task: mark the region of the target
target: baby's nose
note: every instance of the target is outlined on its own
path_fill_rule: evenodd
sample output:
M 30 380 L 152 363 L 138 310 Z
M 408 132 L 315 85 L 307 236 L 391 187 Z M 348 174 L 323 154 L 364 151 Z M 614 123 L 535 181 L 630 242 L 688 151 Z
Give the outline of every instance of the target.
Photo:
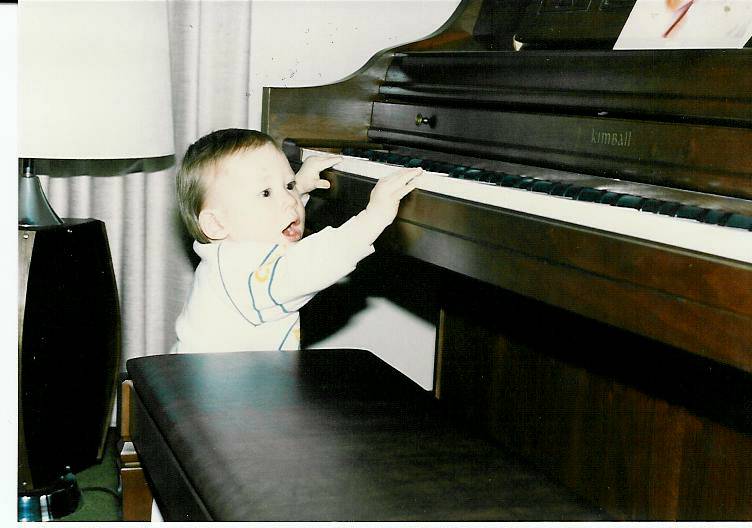
M 286 192 L 283 198 L 283 203 L 285 207 L 294 207 L 296 203 L 296 200 L 294 194 L 293 196 L 293 191 L 289 191 L 287 192 Z

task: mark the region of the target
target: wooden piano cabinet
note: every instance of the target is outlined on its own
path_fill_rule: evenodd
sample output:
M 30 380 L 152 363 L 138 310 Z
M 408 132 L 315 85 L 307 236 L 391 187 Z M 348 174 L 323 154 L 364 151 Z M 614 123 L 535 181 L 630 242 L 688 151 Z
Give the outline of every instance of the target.
M 447 284 L 456 284 L 452 292 L 446 292 L 441 319 L 436 386 L 438 397 L 472 423 L 481 424 L 493 437 L 584 497 L 618 518 L 633 520 L 752 520 L 752 378 L 750 374 L 498 289 L 454 277 Z
M 135 396 L 133 392 L 133 383 L 129 380 L 122 382 L 121 413 L 121 435 L 122 445 L 119 457 L 120 476 L 122 505 L 122 521 L 151 521 L 152 500 L 153 496 L 146 480 L 145 474 L 131 438 L 131 408 L 132 400 Z

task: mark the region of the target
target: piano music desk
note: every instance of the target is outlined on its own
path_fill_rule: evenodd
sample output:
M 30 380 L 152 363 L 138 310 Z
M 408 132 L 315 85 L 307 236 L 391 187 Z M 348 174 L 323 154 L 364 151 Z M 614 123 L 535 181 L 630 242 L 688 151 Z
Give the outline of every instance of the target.
M 496 445 L 450 421 L 435 398 L 369 352 L 358 350 L 311 350 L 299 352 L 263 352 L 148 356 L 128 361 L 127 367 L 134 390 L 124 391 L 129 416 L 124 422 L 165 520 L 282 521 L 574 520 L 601 519 L 605 517 L 536 473 L 512 463 Z M 123 480 L 124 511 L 135 516 L 125 520 L 143 519 L 151 503 L 148 492 L 137 498 Z

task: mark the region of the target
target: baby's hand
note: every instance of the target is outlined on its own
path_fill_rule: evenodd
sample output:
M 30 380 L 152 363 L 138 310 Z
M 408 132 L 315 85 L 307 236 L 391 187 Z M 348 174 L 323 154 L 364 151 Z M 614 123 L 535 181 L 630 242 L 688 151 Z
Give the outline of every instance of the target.
M 386 177 L 379 180 L 370 194 L 370 201 L 366 208 L 370 212 L 380 215 L 386 222 L 391 223 L 397 214 L 400 200 L 415 188 L 415 180 L 423 173 L 422 169 L 416 168 L 414 169 L 402 169 Z
M 342 161 L 342 158 L 338 156 L 334 157 L 322 156 L 311 156 L 306 159 L 296 175 L 296 187 L 301 194 L 306 194 L 317 188 L 326 189 L 330 188 L 330 182 L 320 178 L 320 172 Z

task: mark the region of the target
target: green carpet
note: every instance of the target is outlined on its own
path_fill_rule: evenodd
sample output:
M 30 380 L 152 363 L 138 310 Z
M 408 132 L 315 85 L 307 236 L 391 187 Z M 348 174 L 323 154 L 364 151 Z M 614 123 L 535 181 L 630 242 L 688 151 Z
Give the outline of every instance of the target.
M 118 471 L 116 463 L 118 435 L 115 428 L 110 428 L 107 439 L 103 458 L 100 463 L 79 472 L 75 475 L 82 494 L 82 500 L 77 510 L 71 514 L 60 519 L 60 521 L 72 521 L 76 522 L 89 521 L 112 522 L 121 521 L 121 504 L 118 486 Z

